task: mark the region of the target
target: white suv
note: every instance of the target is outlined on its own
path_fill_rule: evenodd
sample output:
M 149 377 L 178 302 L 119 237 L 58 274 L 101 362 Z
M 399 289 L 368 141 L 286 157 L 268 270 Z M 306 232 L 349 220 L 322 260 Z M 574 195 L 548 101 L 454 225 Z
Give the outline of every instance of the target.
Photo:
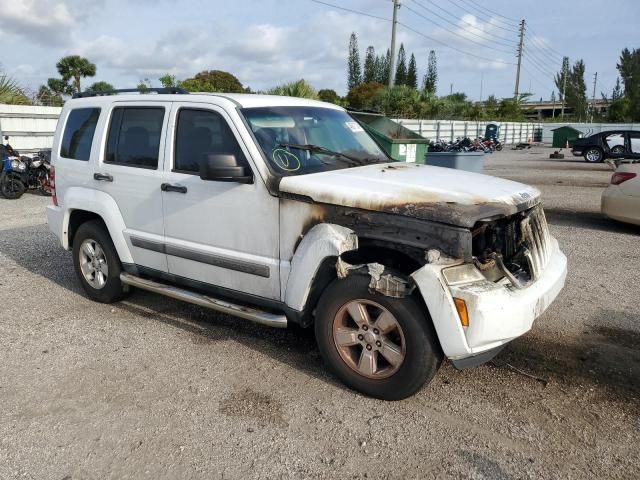
M 548 231 L 538 191 L 526 185 L 478 174 L 391 160 L 353 117 L 336 105 L 296 98 L 242 94 L 188 94 L 179 90 L 157 89 L 147 94 L 82 95 L 65 103 L 57 128 L 52 153 L 55 177 L 54 204 L 48 208 L 48 223 L 66 249 L 72 249 L 75 269 L 87 295 L 98 302 L 116 302 L 134 286 L 275 327 L 286 327 L 288 323 L 314 327 L 320 352 L 331 370 L 348 386 L 379 399 L 401 399 L 412 394 L 433 377 L 445 356 L 458 368 L 478 365 L 494 357 L 509 341 L 527 332 L 564 286 L 567 260 Z

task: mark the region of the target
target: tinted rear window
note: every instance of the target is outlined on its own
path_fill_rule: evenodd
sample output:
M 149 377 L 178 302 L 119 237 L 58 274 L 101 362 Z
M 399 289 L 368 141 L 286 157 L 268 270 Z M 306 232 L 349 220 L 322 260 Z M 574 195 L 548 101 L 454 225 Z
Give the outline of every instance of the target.
M 89 161 L 93 138 L 100 113 L 100 108 L 83 108 L 72 110 L 69 114 L 63 136 L 60 152 L 60 157 L 85 161 Z
M 127 166 L 156 169 L 158 165 L 160 142 L 165 111 L 164 107 L 118 107 L 114 108 L 107 142 L 105 162 Z

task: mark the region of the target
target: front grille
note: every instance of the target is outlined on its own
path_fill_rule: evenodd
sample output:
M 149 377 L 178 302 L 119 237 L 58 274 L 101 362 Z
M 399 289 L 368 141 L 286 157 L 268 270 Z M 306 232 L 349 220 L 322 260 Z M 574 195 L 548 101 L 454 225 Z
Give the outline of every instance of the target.
M 541 206 L 537 206 L 520 222 L 520 228 L 523 242 L 526 247 L 524 255 L 529 264 L 532 280 L 537 280 L 546 267 L 551 254 L 550 249 L 551 241 L 548 226 L 544 212 Z

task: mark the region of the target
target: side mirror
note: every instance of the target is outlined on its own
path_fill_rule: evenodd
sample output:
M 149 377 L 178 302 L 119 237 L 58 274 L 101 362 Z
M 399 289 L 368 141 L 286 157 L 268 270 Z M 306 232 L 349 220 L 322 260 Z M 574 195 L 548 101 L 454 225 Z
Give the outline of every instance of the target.
M 232 154 L 211 154 L 206 156 L 200 163 L 199 173 L 201 180 L 212 181 L 216 181 L 242 183 L 248 184 L 253 183 L 253 176 L 250 167 L 239 165 L 236 156 Z

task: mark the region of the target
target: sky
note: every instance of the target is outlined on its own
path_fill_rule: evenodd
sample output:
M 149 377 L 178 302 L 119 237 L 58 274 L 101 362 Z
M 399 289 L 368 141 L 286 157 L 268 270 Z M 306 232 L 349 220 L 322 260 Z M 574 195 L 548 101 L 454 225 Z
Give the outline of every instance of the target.
M 83 80 L 85 86 L 102 79 L 120 88 L 134 88 L 144 77 L 159 86 L 158 78 L 168 72 L 183 80 L 202 70 L 225 70 L 235 74 L 244 85 L 260 91 L 285 82 L 304 78 L 316 88 L 332 88 L 342 95 L 346 93 L 348 43 L 351 32 L 357 33 L 362 60 L 367 46 L 372 45 L 379 54 L 387 51 L 391 36 L 392 0 L 322 0 L 330 4 L 362 13 L 353 13 L 309 0 L 0 0 L 0 69 L 22 85 L 35 90 L 49 78 L 57 76 L 55 64 L 63 55 L 82 54 L 97 65 L 97 76 Z M 560 69 L 562 55 L 585 61 L 588 95 L 592 94 L 594 72 L 598 72 L 597 97 L 602 91 L 609 96 L 617 78 L 616 63 L 623 48 L 640 48 L 638 29 L 640 18 L 640 0 L 402 0 L 398 16 L 397 42 L 416 55 L 420 80 L 426 71 L 428 52 L 435 49 L 438 62 L 438 95 L 460 90 L 475 100 L 494 94 L 499 97 L 513 96 L 516 73 L 515 45 L 518 39 L 516 23 L 521 19 L 526 19 L 525 47 L 519 91 L 532 93 L 532 99 L 549 98 L 555 87 L 551 76 Z

